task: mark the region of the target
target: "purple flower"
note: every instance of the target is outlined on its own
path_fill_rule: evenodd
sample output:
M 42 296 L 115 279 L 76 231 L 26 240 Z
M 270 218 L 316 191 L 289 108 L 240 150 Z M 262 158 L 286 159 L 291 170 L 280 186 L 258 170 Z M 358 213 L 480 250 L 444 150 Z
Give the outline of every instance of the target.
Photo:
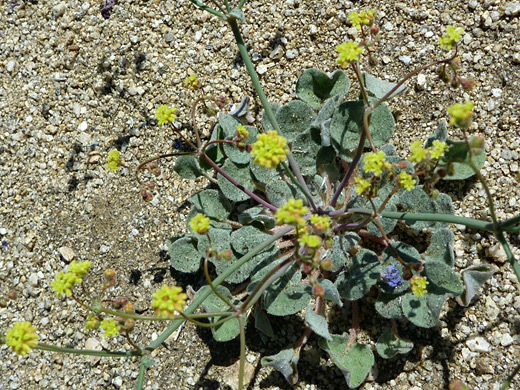
M 402 279 L 399 275 L 399 269 L 397 269 L 396 265 L 397 264 L 393 263 L 392 264 L 384 269 L 382 273 L 382 280 L 388 284 L 389 286 L 394 288 L 398 286 L 402 283 Z

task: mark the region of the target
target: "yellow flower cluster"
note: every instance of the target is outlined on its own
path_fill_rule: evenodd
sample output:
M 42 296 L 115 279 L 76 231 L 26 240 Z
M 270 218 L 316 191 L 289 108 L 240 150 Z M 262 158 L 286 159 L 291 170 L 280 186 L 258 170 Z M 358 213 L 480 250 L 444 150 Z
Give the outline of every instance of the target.
M 448 49 L 446 50 L 451 50 L 452 46 L 456 46 L 456 45 L 459 41 L 464 31 L 463 28 L 458 28 L 454 26 L 448 26 L 446 32 L 446 34 L 439 38 L 439 42 L 441 46 L 442 47 Z
M 399 185 L 409 191 L 415 188 L 415 181 L 413 177 L 404 171 L 403 171 L 399 174 L 398 179 L 398 181 Z
M 120 165 L 120 154 L 118 150 L 116 149 L 112 149 L 108 154 L 107 163 L 105 166 L 107 170 L 114 171 L 112 172 L 117 171 Z
M 474 103 L 470 101 L 465 102 L 467 103 L 458 103 L 448 107 L 447 110 L 448 113 L 451 117 L 450 121 L 450 125 L 454 125 L 460 128 L 466 128 L 469 126 L 473 113 Z
M 162 104 L 164 105 L 159 105 L 156 110 L 155 116 L 158 121 L 158 125 L 161 126 L 169 122 L 173 122 L 174 121 L 176 117 L 175 112 L 176 112 L 176 108 L 170 108 L 166 105 Z
M 370 188 L 371 184 L 368 180 L 362 178 L 362 177 L 359 176 L 355 178 L 355 190 L 358 195 L 361 195 L 365 193 L 366 190 Z
M 322 240 L 320 236 L 308 234 L 304 234 L 298 238 L 298 241 L 300 245 L 305 246 L 309 248 L 315 249 L 320 247 L 322 243 Z
M 181 312 L 186 302 L 187 295 L 184 293 L 182 293 L 182 287 L 164 285 L 161 289 L 157 290 L 153 295 L 152 306 L 158 316 L 163 318 L 175 315 L 174 314 L 174 311 Z
M 411 289 L 414 294 L 418 297 L 420 297 L 426 294 L 427 290 L 426 288 L 429 283 L 425 277 L 415 275 L 410 279 Z
M 69 266 L 68 271 L 66 273 L 62 271 L 58 272 L 56 279 L 51 283 L 51 288 L 56 292 L 57 298 L 63 294 L 70 297 L 72 294 L 71 288 L 75 285 L 81 283 L 84 276 L 88 270 L 91 265 L 91 261 L 86 261 L 80 262 L 72 261 Z
M 433 142 L 433 146 L 429 148 L 429 151 L 431 158 L 435 159 L 439 159 L 443 157 L 448 148 L 447 144 L 445 142 L 437 141 L 439 140 L 434 140 Z
M 30 322 L 16 322 L 12 328 L 8 330 L 5 336 L 5 343 L 12 348 L 15 353 L 22 356 L 26 356 L 28 352 L 38 344 L 38 336 L 35 334 L 36 328 L 32 326 Z
M 331 218 L 327 215 L 322 215 L 312 214 L 310 217 L 310 222 L 313 228 L 318 232 L 324 232 L 330 228 Z
M 385 160 L 385 154 L 382 150 L 378 152 L 371 152 L 366 154 L 363 161 L 363 171 L 370 173 L 374 173 L 374 175 L 379 176 L 382 172 L 383 168 L 391 169 L 391 164 Z
M 356 43 L 352 41 L 348 41 L 336 46 L 336 50 L 338 54 L 337 64 L 344 68 L 347 68 L 349 64 L 359 60 L 359 56 L 364 50 Z
M 361 30 L 361 26 L 364 25 L 369 25 L 372 23 L 375 11 L 375 10 L 372 9 L 367 11 L 362 11 L 358 13 L 356 12 L 351 12 L 348 17 L 352 24 L 354 26 L 359 30 Z
M 189 76 L 184 80 L 184 84 L 189 88 L 193 90 L 194 90 L 198 87 L 199 83 L 197 78 L 196 75 L 193 74 Z
M 409 159 L 412 163 L 413 162 L 419 163 L 427 159 L 428 155 L 427 150 L 422 146 L 422 142 L 419 140 L 414 140 L 410 145 L 411 155 Z
M 193 217 L 190 221 L 189 223 L 192 230 L 199 234 L 204 234 L 208 231 L 210 226 L 210 219 L 203 214 L 199 213 Z
M 240 123 L 237 127 L 237 134 L 240 139 L 247 139 L 249 136 L 249 131 L 241 124 Z
M 284 137 L 279 135 L 276 131 L 269 131 L 266 135 L 266 133 L 259 134 L 256 142 L 252 144 L 251 154 L 254 158 L 254 162 L 265 168 L 276 168 L 280 162 L 284 161 L 289 151 L 286 147 L 287 141 Z
M 120 326 L 116 323 L 114 319 L 105 319 L 99 324 L 99 328 L 103 329 L 103 337 L 110 338 L 118 335 L 120 331 Z
M 303 199 L 298 199 L 290 198 L 287 203 L 278 209 L 275 214 L 276 221 L 277 225 L 290 224 L 296 226 L 304 226 L 306 222 L 303 217 L 310 211 L 307 207 L 303 206 Z

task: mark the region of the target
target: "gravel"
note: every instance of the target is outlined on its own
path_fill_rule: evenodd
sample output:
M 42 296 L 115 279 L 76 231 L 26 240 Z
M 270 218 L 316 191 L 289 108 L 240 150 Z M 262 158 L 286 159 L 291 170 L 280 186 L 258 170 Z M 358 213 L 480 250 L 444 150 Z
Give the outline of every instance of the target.
M 49 287 L 56 273 L 73 260 L 92 260 L 93 266 L 87 283 L 92 291 L 100 286 L 103 269 L 115 268 L 119 284 L 113 291 L 115 297 L 126 295 L 146 314 L 153 291 L 165 283 L 200 284 L 201 278 L 165 272 L 160 283 L 158 273 L 168 270 L 169 261 L 164 251 L 167 238 L 185 231 L 186 199 L 207 183 L 178 179 L 169 160 L 162 162 L 154 202 L 143 203 L 131 168 L 112 173 L 104 169 L 107 153 L 117 146 L 126 165 L 134 167 L 151 156 L 172 151 L 179 137 L 156 125 L 153 115 L 156 105 L 166 103 L 178 107 L 176 125 L 187 137 L 192 137 L 188 123 L 194 93 L 183 87 L 183 80 L 194 72 L 203 83 L 206 95 L 226 96 L 230 104 L 237 104 L 246 96 L 255 96 L 228 26 L 191 6 L 188 1 L 120 1 L 112 7 L 108 20 L 101 15 L 99 0 L 0 1 L 0 291 L 17 290 L 20 297 L 0 312 L 0 329 L 5 330 L 16 321 L 32 321 L 44 343 L 81 348 L 128 348 L 83 329 L 87 313 L 70 299 L 57 299 Z M 370 72 L 392 82 L 417 65 L 437 58 L 439 34 L 451 23 L 464 28 L 461 74 L 474 77 L 477 85 L 473 92 L 452 91 L 437 80 L 432 69 L 423 71 L 406 92 L 390 104 L 399 126 L 393 141 L 404 156 L 411 139 L 424 139 L 446 116 L 445 106 L 471 98 L 476 104 L 472 134 L 486 136 L 487 161 L 482 171 L 496 200 L 497 217 L 508 218 L 520 213 L 520 188 L 518 184 L 520 88 L 519 1 L 494 0 L 382 1 L 366 0 L 362 9 L 376 8 L 382 32 L 376 51 L 381 64 Z M 449 380 L 460 379 L 477 390 L 495 389 L 519 361 L 520 286 L 492 235 L 454 226 L 456 267 L 492 262 L 500 268 L 468 309 L 449 301 L 437 328 L 425 331 L 401 323 L 401 335 L 413 339 L 417 346 L 409 355 L 390 361 L 377 360 L 377 380 L 363 385 L 361 389 L 445 389 Z M 289 0 L 285 1 L 248 1 L 245 8 L 246 22 L 241 27 L 268 97 L 283 104 L 293 98 L 296 79 L 305 68 L 315 67 L 330 73 L 336 69 L 334 47 L 356 32 L 347 22 L 347 15 L 359 5 L 343 0 Z M 133 389 L 138 369 L 138 360 L 117 360 L 36 352 L 18 358 L 4 347 L 0 348 L 0 389 Z M 238 343 L 216 344 L 209 333 L 187 325 L 177 338 L 151 354 L 156 363 L 145 379 L 145 389 L 223 389 L 233 387 Z M 301 330 L 301 322 L 279 322 L 277 345 L 263 344 L 250 334 L 248 361 L 254 390 L 286 388 L 284 380 L 270 369 L 260 368 L 260 357 L 295 341 Z M 314 337 L 300 359 L 300 383 L 293 388 L 321 390 L 344 387 L 343 376 L 317 348 Z M 483 188 L 473 180 L 441 185 L 453 198 L 457 215 L 489 218 Z M 136 342 L 145 344 L 162 332 L 161 324 L 138 324 Z M 200 115 L 197 123 L 207 138 L 214 119 Z M 514 253 L 520 257 L 518 236 L 510 236 Z M 373 343 L 378 335 L 367 328 L 366 339 Z M 338 332 L 349 330 L 343 321 L 336 325 Z M 259 120 L 258 105 L 252 98 L 255 117 Z M 130 279 L 131 271 L 139 271 L 141 276 Z

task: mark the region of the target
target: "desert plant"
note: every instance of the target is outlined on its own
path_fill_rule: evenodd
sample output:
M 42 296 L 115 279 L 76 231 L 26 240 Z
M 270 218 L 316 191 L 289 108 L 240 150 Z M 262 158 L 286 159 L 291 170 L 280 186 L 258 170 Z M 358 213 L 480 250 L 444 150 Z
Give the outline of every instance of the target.
M 136 170 L 144 201 L 152 199 L 154 183 L 140 179 L 143 170 L 157 172 L 156 160 L 176 156 L 174 170 L 183 178 L 207 177 L 211 185 L 190 198 L 188 233 L 172 237 L 168 243 L 173 268 L 189 274 L 202 268 L 209 284 L 196 292 L 189 307 L 183 308 L 187 296 L 177 287 L 165 286 L 154 294 L 155 317 L 143 317 L 133 313 L 132 303 L 103 299 L 104 292 L 115 283 L 113 272 L 106 271 L 104 287 L 96 298 L 83 291 L 90 303 L 73 294 L 73 286 L 81 283 L 89 264 L 75 262 L 52 283 L 57 293 L 76 297 L 79 303 L 94 312 L 87 326 L 103 328 L 106 335 L 123 334 L 134 349 L 129 352 L 103 352 L 103 356 L 142 356 L 137 388 L 142 386 L 144 374 L 153 361 L 147 354 L 160 346 L 185 320 L 211 328 L 215 340 L 225 341 L 240 337 L 241 350 L 239 384 L 242 389 L 245 357 L 245 327 L 250 315 L 257 330 L 267 337 L 274 337 L 269 316 L 286 316 L 302 313 L 307 326 L 298 340 L 275 355 L 263 357 L 262 364 L 276 368 L 291 384 L 298 380 L 297 366 L 300 353 L 312 333 L 320 337 L 318 343 L 344 374 L 349 388 L 361 385 L 374 363 L 374 351 L 356 337 L 360 323 L 359 306 L 368 294 L 375 298 L 375 309 L 384 323 L 388 319 L 392 331 L 381 333 L 374 349 L 383 359 L 410 352 L 414 343 L 398 334 L 398 320 L 406 320 L 424 329 L 436 326 L 444 302 L 451 297 L 466 306 L 496 269 L 491 265 L 471 266 L 459 272 L 454 270 L 453 235 L 447 225 L 462 224 L 475 229 L 493 232 L 501 243 L 517 276 L 520 272 L 504 235 L 520 231 L 520 216 L 502 222 L 496 218 L 493 200 L 480 170 L 485 160 L 483 139 L 466 134 L 473 114 L 471 101 L 449 107 L 450 124 L 459 130 L 459 140 L 448 139 L 447 124 L 444 120 L 426 140 L 412 141 L 408 158 L 401 158 L 389 141 L 395 130 L 395 121 L 387 102 L 401 93 L 412 76 L 429 67 L 437 67 L 440 79 L 455 87 L 471 88 L 472 81 L 459 76 L 458 43 L 463 29 L 450 26 L 439 42 L 449 55 L 420 67 L 393 84 L 361 70 L 364 56 L 372 66 L 376 61 L 373 44 L 379 33 L 374 10 L 350 13 L 349 20 L 361 32 L 359 42 L 348 41 L 337 47 L 339 69 L 329 75 L 317 69 L 306 69 L 296 82 L 296 99 L 284 105 L 267 101 L 239 30 L 244 0 L 233 9 L 226 0 L 215 9 L 195 0 L 191 3 L 227 22 L 233 31 L 241 55 L 265 112 L 261 122 L 252 127 L 247 120 L 247 102 L 230 114 L 221 111 L 209 141 L 203 142 L 193 120 L 195 140 L 185 139 L 194 151 L 162 155 L 145 161 Z M 474 175 L 487 193 L 491 222 L 453 215 L 452 199 L 434 187 L 441 180 L 464 180 Z M 6 342 L 21 354 L 33 348 L 68 352 L 102 354 L 96 351 L 76 351 L 38 344 L 31 325 L 25 322 L 7 333 Z M 136 346 L 130 336 L 135 320 L 173 320 L 159 337 L 144 347 Z M 353 323 L 348 333 L 331 334 L 328 324 L 330 311 L 349 302 Z M 400 221 L 400 228 L 429 234 L 429 243 L 421 250 L 403 241 L 394 230 Z M 176 110 L 160 105 L 156 115 L 160 125 L 173 123 Z M 359 99 L 345 101 L 351 82 L 344 69 L 350 69 L 359 88 Z M 122 164 L 118 152 L 112 152 L 106 168 L 115 170 Z M 246 294 L 234 297 L 229 286 L 245 283 Z M 208 111 L 211 98 L 203 95 L 195 102 L 193 113 L 201 103 Z M 195 76 L 187 78 L 186 86 L 202 92 Z M 201 306 L 205 312 L 192 314 Z

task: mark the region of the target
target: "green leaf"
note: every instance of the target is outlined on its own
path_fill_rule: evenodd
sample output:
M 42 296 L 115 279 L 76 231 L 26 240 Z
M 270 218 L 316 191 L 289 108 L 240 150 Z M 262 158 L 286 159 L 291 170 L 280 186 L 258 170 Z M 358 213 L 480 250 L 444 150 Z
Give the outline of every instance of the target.
M 344 306 L 343 305 L 343 301 L 342 303 L 341 298 L 336 286 L 335 286 L 333 282 L 327 279 L 317 279 L 318 283 L 323 287 L 324 291 L 323 299 L 326 300 L 330 301 L 336 305 L 340 307 Z
M 352 259 L 352 264 L 348 271 L 341 272 L 338 277 L 335 283 L 341 296 L 345 299 L 352 301 L 362 298 L 370 289 L 374 285 L 379 281 L 381 274 L 383 268 L 376 254 L 368 249 L 361 249 Z
M 320 110 L 312 126 L 318 128 L 323 132 L 322 126 L 325 126 L 325 122 L 330 120 L 334 112 L 340 105 L 343 98 L 339 96 L 335 96 L 326 100 Z M 329 140 L 324 143 L 322 141 L 322 146 L 330 146 L 330 134 L 328 137 Z
M 302 199 L 306 202 L 305 196 L 303 194 L 297 187 L 293 185 L 288 183 L 280 178 L 277 178 L 267 184 L 266 188 L 265 193 L 270 203 L 277 207 L 281 207 L 287 202 L 289 198 Z
M 263 168 L 251 161 L 250 166 L 251 173 L 254 180 L 264 185 L 266 185 L 274 180 L 279 180 L 280 172 L 281 167 L 274 169 L 267 168 Z
M 274 368 L 282 374 L 288 383 L 295 385 L 298 381 L 298 375 L 297 366 L 299 358 L 299 354 L 295 354 L 295 352 L 292 346 L 289 346 L 281 351 L 275 355 L 263 357 L 261 360 L 261 364 L 264 366 L 270 366 Z
M 443 159 L 444 164 L 450 161 L 453 161 L 454 171 L 454 175 L 445 176 L 443 180 L 464 180 L 474 175 L 475 173 L 471 167 L 467 163 L 470 159 L 470 154 L 465 141 L 453 141 L 449 139 L 446 142 L 450 148 L 446 153 Z M 483 149 L 480 154 L 474 155 L 472 159 L 478 170 L 482 169 L 487 158 Z
M 220 325 L 211 328 L 213 336 L 216 341 L 223 342 L 231 340 L 237 337 L 240 333 L 240 329 L 238 319 L 233 318 Z M 220 299 L 212 290 L 210 294 L 203 302 L 202 305 L 206 312 L 219 312 L 226 311 L 230 309 L 225 302 Z M 231 292 L 226 288 L 222 286 L 217 286 L 216 288 L 219 293 L 230 301 L 233 301 Z M 195 301 L 199 295 L 207 293 L 208 290 L 211 290 L 210 286 L 203 286 L 195 295 Z M 210 322 L 214 323 L 218 321 L 223 317 L 217 316 L 215 317 L 209 317 Z M 239 302 L 232 302 L 235 304 L 239 304 Z
M 426 141 L 423 146 L 424 148 L 428 148 L 432 146 L 433 146 L 433 140 L 437 140 L 441 142 L 445 142 L 447 140 L 448 134 L 447 128 L 447 124 L 445 120 L 442 120 L 439 124 L 437 128 L 432 134 L 428 136 Z
M 379 338 L 376 345 L 376 349 L 380 356 L 386 359 L 388 359 L 398 354 L 405 354 L 412 350 L 414 345 L 411 341 L 399 338 L 399 337 L 392 333 L 383 333 Z
M 438 262 L 426 262 L 424 265 L 424 271 L 428 281 L 440 289 L 441 292 L 456 295 L 461 295 L 464 291 L 464 286 L 458 275 L 453 271 L 451 267 L 444 263 Z
M 258 222 L 262 224 L 265 229 L 272 229 L 275 225 L 276 220 L 273 216 L 265 214 L 265 208 L 262 206 L 257 206 L 243 210 L 239 209 L 238 222 L 244 225 L 251 224 L 254 222 Z
M 312 175 L 316 174 L 316 162 L 318 153 L 321 148 L 321 139 L 318 129 L 311 128 L 298 136 L 293 143 L 291 149 L 293 156 L 303 175 Z
M 332 338 L 329 332 L 328 325 L 326 318 L 314 312 L 311 307 L 308 307 L 306 311 L 305 319 L 307 323 L 316 334 L 332 342 Z
M 185 156 L 180 156 L 176 158 L 174 169 L 181 177 L 188 179 L 194 179 L 203 175 L 202 170 L 197 159 L 192 155 L 183 155 Z
M 330 134 L 333 145 L 341 156 L 351 157 L 348 152 L 354 150 L 358 146 L 360 134 L 363 130 L 364 101 L 348 101 L 340 105 L 334 112 L 330 125 Z M 395 121 L 391 112 L 386 104 L 382 102 L 371 115 L 369 130 L 375 146 L 381 146 L 385 144 L 393 134 L 395 127 Z M 365 146 L 369 146 L 368 141 L 366 141 Z
M 343 373 L 349 387 L 354 388 L 361 385 L 370 371 L 375 361 L 374 356 L 369 346 L 355 343 L 347 350 L 349 339 L 348 335 L 345 333 L 341 335 L 331 334 L 332 342 L 321 337 L 318 343 L 320 347 L 326 351 L 332 359 L 336 365 Z
M 441 309 L 446 299 L 446 295 L 437 295 L 428 293 L 420 297 L 418 297 L 414 294 L 410 292 L 402 296 L 401 305 L 404 314 L 408 320 L 419 327 L 428 328 L 434 327 L 438 322 Z
M 262 114 L 262 118 L 261 120 L 262 126 L 265 132 L 267 132 L 271 130 L 274 130 L 274 128 L 271 124 L 265 112 L 265 110 Z M 280 106 L 276 103 L 270 103 L 271 110 L 272 110 L 275 117 L 280 108 Z
M 259 301 L 255 306 L 254 312 L 255 324 L 255 328 L 270 338 L 274 338 L 275 336 L 273 329 L 268 316 L 264 309 L 262 307 Z
M 297 313 L 304 309 L 310 302 L 312 295 L 312 286 L 305 284 L 296 284 L 283 289 L 274 289 L 268 288 L 264 296 L 264 306 L 269 314 L 277 316 L 285 316 Z
M 243 13 L 241 9 L 237 8 L 232 9 L 227 15 L 228 19 L 231 18 L 240 20 L 241 22 L 245 22 L 245 18 Z
M 432 235 L 430 240 L 430 244 L 428 248 L 424 254 L 426 262 L 436 261 L 437 262 L 441 262 L 453 268 L 454 262 L 454 251 L 453 246 L 454 240 L 454 236 L 453 232 L 446 228 L 441 228 Z
M 252 159 L 250 153 L 246 150 L 242 151 L 236 146 L 225 142 L 222 146 L 223 150 L 226 155 L 232 162 L 236 164 L 243 165 L 249 164 Z M 250 145 L 256 142 L 258 132 L 256 128 L 251 126 L 243 126 L 249 131 L 249 135 L 245 142 L 246 145 Z M 231 135 L 226 136 L 226 140 L 233 140 L 236 136 L 236 127 L 235 132 Z
M 462 296 L 458 297 L 457 300 L 460 304 L 464 306 L 468 306 L 481 287 L 488 279 L 492 277 L 494 273 L 498 270 L 495 266 L 488 264 L 477 265 L 471 266 L 462 271 L 462 275 L 465 287 L 465 290 Z
M 345 72 L 341 70 L 337 70 L 329 76 L 323 72 L 319 70 L 311 68 L 312 69 L 306 69 L 299 78 L 296 85 L 296 95 L 314 109 L 317 110 L 321 107 L 324 101 L 335 96 L 342 98 L 347 94 L 350 86 L 350 82 Z
M 237 165 L 230 160 L 227 160 L 222 167 L 222 170 L 246 189 L 252 192 L 255 188 L 251 172 L 248 165 L 244 166 Z M 219 186 L 223 194 L 231 201 L 238 202 L 249 199 L 249 195 L 244 192 L 233 184 L 221 174 L 217 174 L 217 178 Z
M 329 255 L 332 261 L 333 265 L 333 272 L 336 272 L 343 268 L 348 262 L 350 256 L 348 252 L 354 247 L 355 247 L 360 240 L 360 238 L 357 234 L 352 232 L 349 232 L 343 235 L 338 235 L 334 236 L 333 241 L 333 246 L 331 250 Z
M 171 239 L 167 241 L 168 248 L 171 259 L 171 265 L 178 271 L 189 273 L 195 272 L 200 268 L 202 257 L 197 249 L 197 242 L 192 236 L 184 236 L 177 239 Z
M 280 108 L 276 114 L 276 118 L 280 127 L 280 133 L 291 143 L 295 141 L 297 137 L 309 128 L 311 124 L 315 119 L 316 115 L 311 107 L 302 101 L 294 100 Z
M 375 304 L 375 308 L 379 314 L 385 318 L 390 319 L 399 319 L 403 318 L 403 312 L 401 307 L 401 303 L 402 295 L 397 296 L 392 294 L 388 294 L 381 292 L 379 294 Z
M 362 75 L 365 87 L 371 94 L 378 99 L 380 99 L 396 85 L 396 83 L 391 82 L 380 79 L 365 72 L 364 71 Z M 407 87 L 407 83 L 405 83 L 389 96 L 388 100 L 396 96 L 404 91 Z
M 244 226 L 239 229 L 234 231 L 231 235 L 231 242 L 233 249 L 239 253 L 244 255 L 248 253 L 251 249 L 265 241 L 270 238 L 270 235 L 252 226 Z
M 227 218 L 231 210 L 231 204 L 220 192 L 216 190 L 209 189 L 200 192 L 189 199 L 189 200 L 194 206 L 197 211 L 204 214 L 208 217 L 218 220 L 222 220 Z

